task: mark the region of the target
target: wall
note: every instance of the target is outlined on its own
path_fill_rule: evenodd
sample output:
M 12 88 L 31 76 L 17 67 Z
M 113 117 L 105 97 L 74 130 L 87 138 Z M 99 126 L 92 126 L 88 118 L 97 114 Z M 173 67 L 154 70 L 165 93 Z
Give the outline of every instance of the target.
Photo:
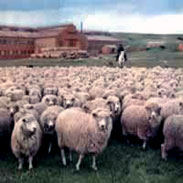
M 30 56 L 34 51 L 34 41 L 33 39 L 21 38 L 7 38 L 3 37 L 5 38 L 0 38 L 0 59 L 8 59 L 21 58 L 25 58 L 30 57 Z
M 58 46 L 57 37 L 51 37 L 49 38 L 37 38 L 35 41 L 35 48 L 37 49 L 51 47 L 57 47 Z

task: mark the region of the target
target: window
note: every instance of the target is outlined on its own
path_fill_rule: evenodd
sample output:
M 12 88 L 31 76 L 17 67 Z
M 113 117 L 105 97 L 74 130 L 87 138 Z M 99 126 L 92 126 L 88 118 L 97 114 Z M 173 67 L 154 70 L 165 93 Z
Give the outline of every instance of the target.
M 8 41 L 4 39 L 2 42 L 4 44 L 8 43 L 6 42 Z
M 77 40 L 73 39 L 70 39 L 69 41 L 69 45 L 67 46 L 72 47 L 76 47 Z

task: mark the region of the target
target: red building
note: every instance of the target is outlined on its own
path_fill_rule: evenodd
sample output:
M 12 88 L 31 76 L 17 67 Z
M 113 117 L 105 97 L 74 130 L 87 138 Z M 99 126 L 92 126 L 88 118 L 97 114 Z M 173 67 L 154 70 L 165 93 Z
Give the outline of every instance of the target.
M 91 54 L 96 54 L 102 53 L 102 48 L 107 45 L 118 45 L 121 41 L 111 36 L 110 33 L 104 32 L 86 32 L 82 33 L 76 29 L 76 27 L 72 24 L 65 24 L 67 25 L 62 25 L 46 27 L 31 28 L 27 27 L 4 26 L 0 26 L 0 59 L 8 59 L 23 58 L 27 58 L 31 56 L 41 55 L 41 56 L 49 58 L 55 55 L 55 58 L 58 58 L 61 54 L 62 50 L 69 53 L 76 50 L 81 52 L 84 50 Z
M 4 26 L 0 26 L 0 59 L 6 59 L 23 58 L 30 57 L 31 54 L 36 52 L 40 52 L 43 50 L 41 49 L 49 48 L 53 48 L 57 47 L 62 48 L 63 46 L 64 50 L 66 47 L 81 50 L 86 50 L 88 46 L 87 40 L 85 36 L 78 31 L 77 31 L 75 26 L 71 24 L 56 26 L 55 26 L 40 28 L 28 28 L 24 27 Z

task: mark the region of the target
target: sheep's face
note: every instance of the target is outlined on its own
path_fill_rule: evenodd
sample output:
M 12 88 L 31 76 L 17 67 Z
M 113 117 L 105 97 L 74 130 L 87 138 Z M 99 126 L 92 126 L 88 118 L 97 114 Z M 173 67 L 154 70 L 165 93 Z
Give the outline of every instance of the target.
M 121 110 L 121 104 L 119 98 L 118 100 L 118 97 L 116 101 L 108 101 L 108 103 L 107 103 L 109 106 L 111 112 L 115 115 L 116 115 L 120 114 Z
M 98 127 L 101 131 L 105 131 L 111 126 L 112 122 L 111 116 L 110 116 L 108 112 L 108 114 L 94 113 L 96 112 L 92 113 L 92 114 L 94 117 L 97 123 Z
M 20 119 L 21 123 L 22 123 L 21 126 L 22 130 L 24 134 L 30 137 L 31 136 L 35 134 L 37 129 L 36 122 L 37 124 L 36 118 L 35 120 L 34 116 L 30 115 L 26 115 Z
M 57 115 L 52 113 L 53 114 L 50 113 L 45 120 L 44 126 L 43 129 L 44 127 L 44 132 L 49 134 L 53 134 L 55 129 L 55 124 Z
M 162 119 L 161 114 L 161 107 L 160 107 L 157 105 L 150 105 L 152 106 L 147 106 L 146 109 L 148 113 L 149 118 L 148 119 L 149 123 L 152 128 L 156 127 L 160 125 Z
M 42 102 L 46 103 L 48 106 L 57 105 L 59 104 L 57 96 L 53 95 L 45 95 L 47 96 L 43 97 Z
M 15 103 L 10 103 L 7 107 L 8 111 L 9 111 L 11 116 L 12 116 L 17 112 L 19 111 L 19 108 L 17 104 Z
M 68 108 L 73 107 L 75 103 L 75 99 L 73 95 L 66 95 L 65 97 L 64 95 L 63 102 L 63 106 L 64 108 Z
M 47 87 L 48 88 L 45 88 L 43 93 L 45 94 L 43 95 L 57 95 L 58 91 L 59 90 L 55 87 Z
M 29 95 L 31 96 L 35 96 L 39 98 L 41 98 L 41 91 L 38 89 L 33 89 L 29 91 Z

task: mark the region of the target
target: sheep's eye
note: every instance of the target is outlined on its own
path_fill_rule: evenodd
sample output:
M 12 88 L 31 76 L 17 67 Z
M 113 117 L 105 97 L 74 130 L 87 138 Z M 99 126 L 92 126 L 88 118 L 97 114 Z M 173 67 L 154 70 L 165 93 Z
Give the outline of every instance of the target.
M 46 98 L 46 102 L 49 102 L 49 100 L 50 99 Z
M 25 119 L 21 120 L 25 123 L 28 121 Z

